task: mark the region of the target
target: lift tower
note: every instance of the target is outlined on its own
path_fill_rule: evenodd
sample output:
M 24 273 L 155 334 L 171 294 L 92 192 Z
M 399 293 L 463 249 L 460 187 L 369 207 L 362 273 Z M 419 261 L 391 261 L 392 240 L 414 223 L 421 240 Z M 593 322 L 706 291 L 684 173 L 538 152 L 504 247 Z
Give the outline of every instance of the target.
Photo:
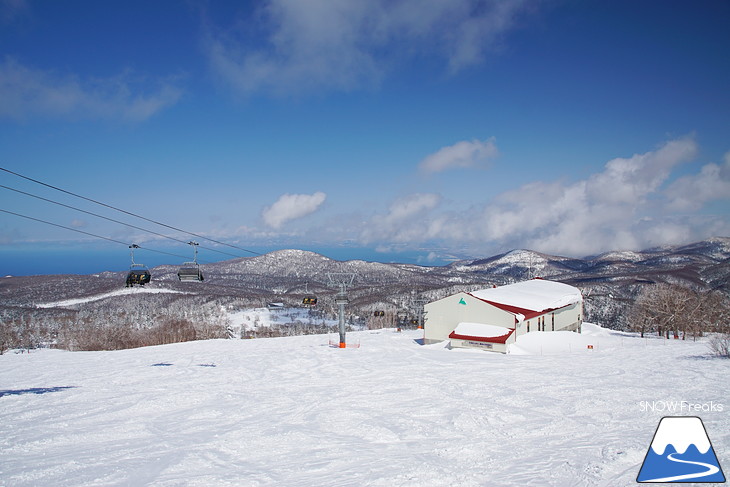
M 349 302 L 347 294 L 347 287 L 352 285 L 355 275 L 354 273 L 327 273 L 330 287 L 339 287 L 339 292 L 335 297 L 335 301 L 338 306 L 339 316 L 339 348 L 346 348 L 345 329 L 345 307 Z

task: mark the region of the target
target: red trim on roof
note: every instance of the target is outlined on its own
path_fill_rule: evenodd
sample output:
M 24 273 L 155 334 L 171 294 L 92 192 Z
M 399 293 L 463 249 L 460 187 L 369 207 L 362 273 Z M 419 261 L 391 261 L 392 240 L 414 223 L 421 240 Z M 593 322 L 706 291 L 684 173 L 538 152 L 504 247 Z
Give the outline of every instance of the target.
M 464 335 L 457 334 L 454 332 L 449 333 L 449 338 L 482 342 L 497 343 L 504 344 L 508 338 L 512 335 L 515 330 L 510 328 L 508 332 L 504 335 L 493 337 L 483 337 Z
M 526 320 L 560 309 L 570 306 L 570 304 L 557 308 L 550 308 L 543 310 L 532 310 L 509 305 L 488 300 L 480 298 L 469 293 L 468 294 L 476 299 L 508 312 L 515 314 L 520 314 L 524 315 Z

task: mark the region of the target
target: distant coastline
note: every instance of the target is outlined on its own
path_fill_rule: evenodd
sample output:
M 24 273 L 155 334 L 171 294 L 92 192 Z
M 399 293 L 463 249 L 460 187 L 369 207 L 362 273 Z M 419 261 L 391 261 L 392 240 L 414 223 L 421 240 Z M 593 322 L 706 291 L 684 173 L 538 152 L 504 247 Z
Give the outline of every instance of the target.
M 99 249 L 71 248 L 40 248 L 30 244 L 27 248 L 0 248 L 0 277 L 61 274 L 92 274 L 108 271 L 117 272 L 126 271 L 129 267 L 130 261 L 129 252 L 121 247 Z M 337 248 L 304 248 L 336 260 L 362 260 L 386 263 L 400 263 L 430 266 L 447 265 L 450 261 L 443 258 L 428 258 L 429 251 L 418 250 L 398 252 L 380 252 L 369 248 L 349 247 Z M 140 251 L 135 254 L 135 260 L 150 267 L 161 265 L 178 265 L 187 259 L 183 258 L 188 249 L 174 248 L 159 248 L 159 250 L 175 254 L 181 254 L 181 258 L 149 252 Z M 233 259 L 222 254 L 201 251 L 199 260 L 202 264 Z M 251 247 L 251 249 L 262 254 L 281 249 L 277 247 Z M 241 258 L 254 256 L 242 253 Z

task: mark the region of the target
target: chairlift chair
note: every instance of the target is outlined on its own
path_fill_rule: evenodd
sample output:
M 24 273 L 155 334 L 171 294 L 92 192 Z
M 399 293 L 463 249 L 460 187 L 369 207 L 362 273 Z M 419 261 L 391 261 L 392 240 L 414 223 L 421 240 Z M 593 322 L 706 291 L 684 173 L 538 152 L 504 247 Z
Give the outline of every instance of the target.
M 136 283 L 136 285 L 143 286 L 151 281 L 151 275 L 148 269 L 142 264 L 132 264 L 126 279 L 126 287 L 133 287 Z
M 137 245 L 133 244 L 129 246 L 130 250 L 131 262 L 130 268 L 126 280 L 126 287 L 132 287 L 136 284 L 142 286 L 150 282 L 151 280 L 151 274 L 145 265 L 135 263 L 134 258 L 134 249 L 141 248 Z
M 184 262 L 179 269 L 177 274 L 180 281 L 203 281 L 204 277 L 199 265 L 197 262 L 197 249 L 198 243 L 191 241 L 188 244 L 194 247 L 194 260 L 191 262 Z
M 204 277 L 200 268 L 198 264 L 194 262 L 185 262 L 179 269 L 177 274 L 180 281 L 203 281 Z
M 303 297 L 302 304 L 304 305 L 311 306 L 315 306 L 317 303 L 317 297 L 313 295 L 310 294 L 305 294 L 304 299 Z M 304 293 L 308 293 L 308 283 L 305 283 L 305 288 Z
M 383 317 L 385 316 L 385 312 L 381 310 L 378 310 L 374 311 L 374 316 L 377 317 Z

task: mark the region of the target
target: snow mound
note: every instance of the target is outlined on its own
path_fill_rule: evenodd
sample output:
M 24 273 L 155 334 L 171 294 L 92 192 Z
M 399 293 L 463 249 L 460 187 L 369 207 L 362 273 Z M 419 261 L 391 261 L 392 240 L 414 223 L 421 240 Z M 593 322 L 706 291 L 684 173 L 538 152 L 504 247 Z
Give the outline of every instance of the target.
M 609 347 L 613 347 L 620 338 L 612 337 L 608 331 L 596 325 L 584 323 L 583 328 L 586 332 L 581 334 L 570 331 L 563 331 L 531 332 L 517 337 L 516 342 L 509 347 L 508 353 L 514 354 L 533 355 L 562 354 L 585 351 L 590 352 Z

